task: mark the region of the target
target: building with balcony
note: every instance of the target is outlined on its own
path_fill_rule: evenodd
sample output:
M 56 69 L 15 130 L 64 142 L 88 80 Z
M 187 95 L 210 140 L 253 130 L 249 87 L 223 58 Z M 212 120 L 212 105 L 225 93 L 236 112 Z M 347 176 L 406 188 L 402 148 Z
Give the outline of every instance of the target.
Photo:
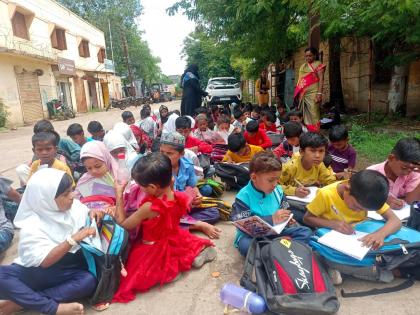
M 20 125 L 33 122 L 43 118 L 48 118 L 47 102 L 54 99 L 58 99 L 70 106 L 77 112 L 85 112 L 93 108 L 102 108 L 108 104 L 111 98 L 121 99 L 121 79 L 114 75 L 114 67 L 111 60 L 106 59 L 105 40 L 104 33 L 66 8 L 52 0 L 0 0 L 0 97 L 10 115 L 8 118 L 9 124 Z

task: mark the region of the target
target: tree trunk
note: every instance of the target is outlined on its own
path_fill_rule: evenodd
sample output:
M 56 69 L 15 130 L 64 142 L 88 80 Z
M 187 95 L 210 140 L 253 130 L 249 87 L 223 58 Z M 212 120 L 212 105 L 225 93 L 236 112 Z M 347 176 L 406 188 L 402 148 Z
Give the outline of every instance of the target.
M 401 66 L 394 66 L 392 75 L 391 79 L 390 88 L 388 94 L 388 99 L 389 109 L 391 113 L 395 113 L 400 110 L 404 112 L 405 98 L 406 93 L 408 72 L 409 66 L 407 65 L 403 65 Z
M 329 39 L 329 62 L 328 69 L 329 67 L 330 89 L 330 100 L 331 104 L 337 108 L 340 113 L 344 113 L 345 109 L 342 86 L 341 79 L 340 56 L 341 56 L 340 39 L 338 36 L 333 38 Z

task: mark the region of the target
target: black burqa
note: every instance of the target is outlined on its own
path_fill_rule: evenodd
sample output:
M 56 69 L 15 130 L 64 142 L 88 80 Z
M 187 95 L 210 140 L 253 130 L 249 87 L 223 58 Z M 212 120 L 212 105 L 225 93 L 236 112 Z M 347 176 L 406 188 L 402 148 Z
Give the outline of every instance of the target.
M 181 77 L 181 86 L 183 89 L 183 94 L 181 104 L 181 115 L 184 116 L 184 115 L 195 116 L 195 110 L 201 106 L 202 96 L 206 96 L 208 94 L 201 89 L 199 82 L 198 66 L 193 64 L 188 66 Z

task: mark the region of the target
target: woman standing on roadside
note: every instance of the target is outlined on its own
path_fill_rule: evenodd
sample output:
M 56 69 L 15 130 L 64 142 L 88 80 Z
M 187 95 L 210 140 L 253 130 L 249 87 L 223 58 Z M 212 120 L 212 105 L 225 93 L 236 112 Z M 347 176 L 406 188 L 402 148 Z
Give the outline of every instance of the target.
M 313 47 L 310 47 L 305 50 L 305 58 L 306 62 L 299 68 L 299 77 L 294 94 L 295 103 L 298 103 L 298 109 L 302 111 L 304 116 L 304 122 L 309 132 L 319 132 L 320 128 L 320 106 L 322 101 L 324 74 L 326 66 L 318 60 L 318 53 L 317 49 Z
M 198 72 L 198 66 L 194 64 L 188 66 L 184 73 L 181 77 L 181 87 L 183 90 L 181 105 L 181 116 L 188 115 L 194 117 L 196 114 L 195 110 L 201 106 L 202 96 L 206 96 L 209 94 L 202 90 L 199 83 L 200 78 Z

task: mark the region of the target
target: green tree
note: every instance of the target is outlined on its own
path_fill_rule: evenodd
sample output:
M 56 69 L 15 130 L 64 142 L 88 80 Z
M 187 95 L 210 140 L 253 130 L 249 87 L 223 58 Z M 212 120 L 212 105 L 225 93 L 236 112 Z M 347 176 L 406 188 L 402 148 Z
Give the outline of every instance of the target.
M 232 68 L 230 58 L 230 50 L 228 46 L 219 44 L 217 42 L 214 38 L 208 35 L 204 32 L 200 30 L 196 30 L 184 39 L 184 47 L 181 55 L 186 59 L 187 64 L 195 64 L 199 67 L 199 71 L 201 79 L 200 82 L 204 87 L 207 83 L 210 77 L 232 76 L 239 78 L 239 73 Z
M 240 70 L 247 69 L 249 76 L 256 77 L 262 68 L 273 62 L 279 62 L 294 52 L 296 48 L 305 43 L 308 23 L 307 14 L 307 1 L 287 0 L 232 0 L 228 1 L 212 0 L 180 0 L 167 10 L 170 15 L 180 11 L 196 22 L 199 28 L 215 41 L 216 47 L 221 48 L 227 47 L 227 51 L 231 60 Z
M 108 59 L 111 59 L 111 52 L 109 24 L 112 32 L 114 56 L 116 72 L 123 77 L 128 78 L 128 73 L 126 57 L 124 46 L 127 46 L 129 58 L 129 63 L 133 73 L 133 78 L 143 78 L 148 83 L 158 78 L 162 74 L 159 65 L 160 59 L 152 54 L 148 46 L 147 42 L 143 41 L 141 32 L 137 28 L 138 19 L 142 12 L 142 7 L 139 0 L 58 0 L 65 6 L 104 32 L 105 37 L 107 44 L 106 48 Z

